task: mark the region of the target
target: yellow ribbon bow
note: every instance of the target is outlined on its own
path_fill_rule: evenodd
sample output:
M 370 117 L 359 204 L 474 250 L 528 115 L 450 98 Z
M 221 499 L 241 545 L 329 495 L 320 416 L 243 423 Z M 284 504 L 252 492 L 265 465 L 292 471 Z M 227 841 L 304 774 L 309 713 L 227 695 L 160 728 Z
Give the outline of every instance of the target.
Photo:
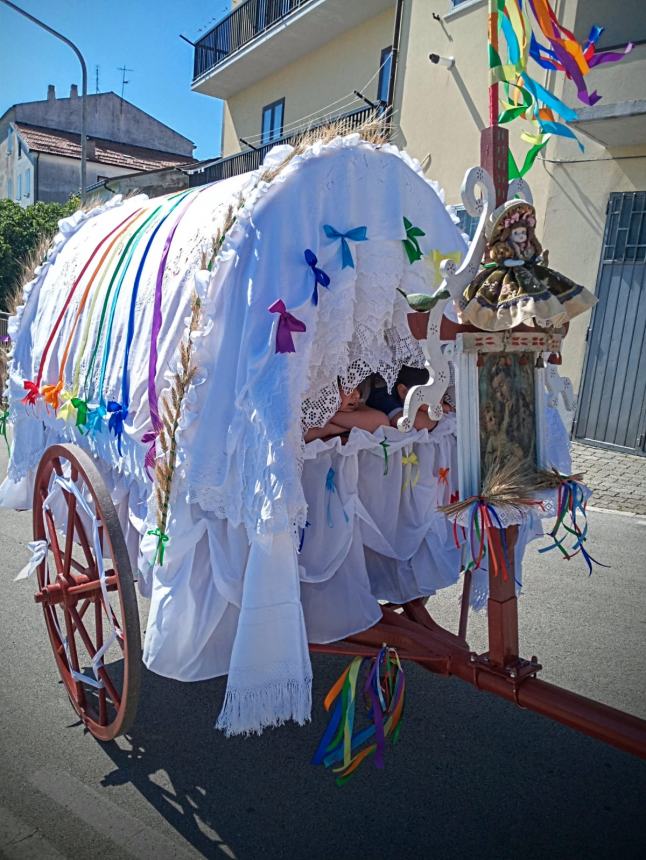
M 402 488 L 402 493 L 410 484 L 411 490 L 415 486 L 419 479 L 419 461 L 416 453 L 412 452 L 409 454 L 402 455 L 402 466 L 409 467 L 407 470 L 407 477 Z M 417 467 L 414 478 L 413 477 L 413 467 Z
M 71 422 L 76 422 L 76 414 L 77 410 L 72 401 L 73 400 L 73 396 L 71 392 L 62 392 L 60 395 L 60 399 L 63 404 L 59 406 L 56 417 L 61 420 Z

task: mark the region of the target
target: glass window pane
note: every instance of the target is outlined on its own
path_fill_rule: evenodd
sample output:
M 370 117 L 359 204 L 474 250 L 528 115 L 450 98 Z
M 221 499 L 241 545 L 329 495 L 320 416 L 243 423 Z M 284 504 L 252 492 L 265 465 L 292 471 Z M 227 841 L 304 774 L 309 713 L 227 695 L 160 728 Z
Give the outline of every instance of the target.
M 272 139 L 278 139 L 282 134 L 284 105 L 282 101 L 274 106 L 274 110 L 272 134 Z
M 392 62 L 392 48 L 389 47 L 382 50 L 380 60 L 380 68 L 377 99 L 383 102 L 387 102 Z

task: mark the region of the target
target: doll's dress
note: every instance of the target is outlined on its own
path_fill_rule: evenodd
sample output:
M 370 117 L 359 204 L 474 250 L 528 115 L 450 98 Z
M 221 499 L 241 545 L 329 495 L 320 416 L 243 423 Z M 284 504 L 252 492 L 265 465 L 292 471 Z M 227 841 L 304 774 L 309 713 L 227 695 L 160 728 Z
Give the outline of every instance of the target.
M 505 330 L 534 319 L 538 325 L 559 326 L 592 307 L 598 301 L 590 291 L 561 274 L 543 265 L 535 257 L 521 265 L 510 266 L 503 263 L 489 264 L 478 274 L 465 290 L 458 309 L 459 320 L 464 324 L 469 323 L 480 329 L 491 331 Z

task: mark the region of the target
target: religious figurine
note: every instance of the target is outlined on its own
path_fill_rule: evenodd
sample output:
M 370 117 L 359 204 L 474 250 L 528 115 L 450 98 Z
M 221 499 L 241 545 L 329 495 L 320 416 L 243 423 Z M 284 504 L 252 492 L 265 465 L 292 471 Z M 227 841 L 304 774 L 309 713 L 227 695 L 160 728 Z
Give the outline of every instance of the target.
M 460 321 L 488 331 L 498 331 L 534 321 L 540 327 L 558 327 L 592 307 L 598 301 L 589 290 L 548 267 L 542 255 L 542 247 L 535 234 L 536 217 L 534 206 L 522 200 L 511 200 L 496 209 L 487 221 L 485 232 L 490 260 L 465 290 L 458 310 Z

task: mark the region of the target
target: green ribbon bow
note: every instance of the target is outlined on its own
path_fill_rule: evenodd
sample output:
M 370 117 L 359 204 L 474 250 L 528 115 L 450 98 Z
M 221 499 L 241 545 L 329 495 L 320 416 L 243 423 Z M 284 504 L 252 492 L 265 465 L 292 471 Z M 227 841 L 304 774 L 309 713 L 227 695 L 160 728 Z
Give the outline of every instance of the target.
M 158 539 L 157 546 L 153 563 L 158 563 L 161 567 L 164 562 L 165 545 L 169 540 L 169 535 L 163 532 L 160 528 L 147 531 L 147 534 L 157 536 Z
M 82 433 L 84 428 L 87 424 L 88 414 L 88 405 L 86 401 L 80 398 L 73 397 L 71 401 L 72 406 L 77 410 L 76 417 L 76 426 Z
M 7 427 L 9 415 L 9 409 L 4 409 L 0 414 L 0 435 L 4 437 L 7 448 L 8 453 L 10 454 L 10 446 L 8 441 L 7 432 Z
M 379 443 L 383 450 L 384 456 L 384 477 L 388 474 L 389 463 L 388 462 L 388 451 L 389 445 L 388 441 L 384 439 Z
M 402 240 L 410 264 L 412 264 L 422 258 L 422 252 L 420 248 L 418 238 L 427 235 L 420 228 L 413 225 L 405 216 L 403 220 L 406 233 L 406 239 Z

